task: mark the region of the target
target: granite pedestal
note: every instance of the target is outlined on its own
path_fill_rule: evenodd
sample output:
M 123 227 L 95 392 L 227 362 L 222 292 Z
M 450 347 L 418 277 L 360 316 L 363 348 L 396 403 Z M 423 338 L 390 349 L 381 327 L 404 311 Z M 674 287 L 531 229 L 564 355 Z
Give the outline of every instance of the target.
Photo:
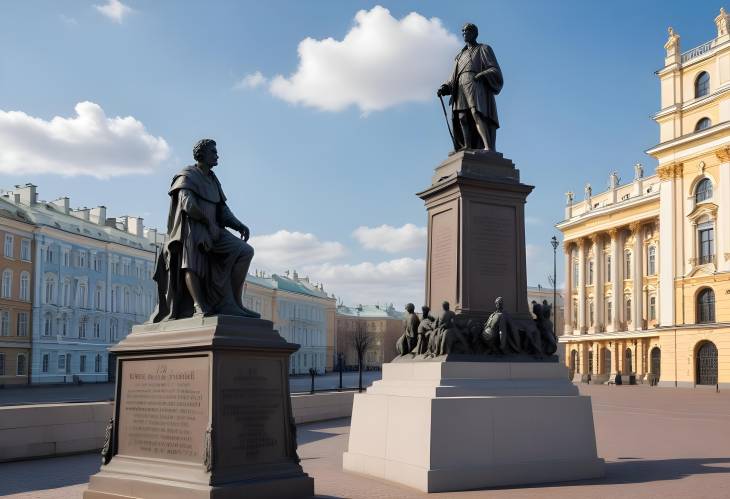
M 288 343 L 275 331 L 270 321 L 224 316 L 196 318 L 135 326 L 129 336 L 112 349 L 118 360 L 113 430 L 109 442 L 109 462 L 92 478 L 83 499 L 142 498 L 300 498 L 314 495 L 313 480 L 303 472 L 296 454 L 296 430 L 292 416 L 288 380 L 289 355 L 298 349 L 298 345 Z
M 527 295 L 524 213 L 524 204 L 533 187 L 521 183 L 519 173 L 513 162 L 498 153 L 473 150 L 455 152 L 436 168 L 430 187 L 417 194 L 425 202 L 428 215 L 428 239 L 425 301 L 436 314 L 441 310 L 441 302 L 448 301 L 455 312 L 479 320 L 484 320 L 493 312 L 495 299 L 499 296 L 503 297 L 505 309 L 517 319 L 530 319 Z
M 597 457 L 592 410 L 590 397 L 582 396 L 568 378 L 567 368 L 556 362 L 503 362 L 414 361 L 384 364 L 382 381 L 377 381 L 364 393 L 355 395 L 348 448 L 342 457 L 345 470 L 395 482 L 427 492 L 437 492 L 586 479 L 603 476 L 603 460 Z

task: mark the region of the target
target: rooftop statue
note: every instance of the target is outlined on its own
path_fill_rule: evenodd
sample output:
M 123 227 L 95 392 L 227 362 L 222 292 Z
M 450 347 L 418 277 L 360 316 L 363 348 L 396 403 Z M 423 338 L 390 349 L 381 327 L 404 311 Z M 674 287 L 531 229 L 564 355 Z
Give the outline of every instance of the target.
M 197 316 L 228 315 L 259 318 L 259 314 L 244 307 L 242 303 L 243 286 L 255 250 L 247 243 L 250 235 L 249 228 L 235 217 L 227 205 L 221 184 L 212 170 L 218 163 L 217 145 L 213 139 L 203 139 L 196 143 L 193 149 L 194 165 L 186 167 L 173 177 L 169 191 L 170 201 L 167 229 L 169 237 L 158 259 L 154 278 L 158 286 L 158 306 L 152 317 L 153 322 Z M 236 229 L 240 234 L 240 240 L 225 228 Z
M 492 48 L 486 44 L 477 43 L 478 29 L 476 25 L 468 23 L 461 29 L 465 45 L 456 56 L 454 68 L 450 77 L 436 92 L 439 97 L 447 95 L 451 96 L 449 101 L 452 111 L 454 149 L 481 149 L 495 151 L 496 131 L 499 125 L 495 96 L 501 91 L 503 84 L 503 76 Z

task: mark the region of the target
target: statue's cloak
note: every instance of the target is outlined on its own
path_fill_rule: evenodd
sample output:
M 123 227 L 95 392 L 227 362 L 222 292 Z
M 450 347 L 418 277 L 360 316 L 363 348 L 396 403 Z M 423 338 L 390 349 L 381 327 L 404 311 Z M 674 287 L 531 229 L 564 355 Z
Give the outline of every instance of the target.
M 205 224 L 188 217 L 181 203 L 195 203 L 198 209 L 207 215 L 208 223 L 220 226 L 221 211 L 226 209 L 226 199 L 219 181 L 212 171 L 208 175 L 195 165 L 185 168 L 173 177 L 169 191 L 170 201 L 167 228 L 168 238 L 157 260 L 154 278 L 158 287 L 158 305 L 151 318 L 152 322 L 189 317 L 194 314 L 194 302 L 185 283 L 184 269 L 195 270 L 199 276 L 208 300 L 213 303 L 224 302 L 229 306 L 233 297 L 230 291 L 230 278 L 231 268 L 235 259 L 223 254 L 211 258 L 210 251 L 221 245 L 211 239 Z M 236 238 L 226 230 L 221 228 L 221 244 Z

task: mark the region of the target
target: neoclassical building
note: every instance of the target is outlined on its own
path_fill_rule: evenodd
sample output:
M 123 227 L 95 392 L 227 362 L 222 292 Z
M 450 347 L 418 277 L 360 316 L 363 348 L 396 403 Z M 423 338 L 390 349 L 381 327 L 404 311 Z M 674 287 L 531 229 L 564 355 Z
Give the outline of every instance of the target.
M 322 284 L 315 284 L 307 277 L 299 276 L 297 272 L 286 271 L 284 275 L 275 274 L 269 275 L 257 271 L 253 275 L 249 274 L 245 283 L 243 301 L 244 306 L 260 313 L 262 318 L 273 321 L 275 329 L 287 340 L 300 345 L 300 349 L 290 357 L 290 374 L 307 374 L 310 368 L 314 369 L 320 374 L 333 370 L 334 356 L 334 339 L 336 298 L 325 292 Z
M 730 386 L 730 36 L 727 31 L 730 17 L 723 9 L 715 19 L 716 38 L 686 52 L 681 52 L 679 35 L 670 27 L 664 67 L 656 72 L 660 82 L 661 109 L 653 118 L 659 125 L 659 144 L 646 151 L 659 162 L 654 175 L 645 176 L 641 165 L 635 165 L 633 181 L 621 186 L 616 172 L 609 176 L 609 190 L 595 195 L 587 185 L 583 201 L 576 201 L 569 192 L 565 220 L 556 225 L 564 236 L 566 282 L 564 333 L 560 340 L 566 346 L 566 362 L 577 378 L 602 383 L 615 373 L 634 374 L 639 381 L 658 381 L 660 386 Z
M 31 383 L 104 382 L 115 373 L 108 349 L 126 336 L 133 326 L 148 319 L 156 303 L 156 293 L 152 275 L 156 252 L 156 231 L 144 228 L 142 218 L 126 217 L 106 218 L 106 207 L 72 209 L 68 198 L 64 197 L 50 202 L 39 200 L 36 185 L 26 184 L 2 195 L 2 204 L 24 216 L 32 226 L 33 249 L 31 257 L 33 276 L 29 307 L 32 311 L 28 328 L 32 352 L 28 364 Z

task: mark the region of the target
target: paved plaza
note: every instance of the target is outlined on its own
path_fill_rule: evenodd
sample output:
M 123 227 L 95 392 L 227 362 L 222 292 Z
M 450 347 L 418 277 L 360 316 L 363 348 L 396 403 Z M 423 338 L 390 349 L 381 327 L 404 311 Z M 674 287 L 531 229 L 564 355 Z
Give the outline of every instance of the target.
M 650 388 L 646 386 L 628 386 L 614 387 L 581 385 L 581 391 L 592 396 L 599 455 L 606 459 L 606 477 L 600 480 L 496 490 L 441 494 L 437 497 L 544 498 L 730 498 L 730 394 L 704 390 Z M 343 472 L 341 468 L 341 455 L 347 445 L 349 421 L 345 419 L 299 426 L 300 454 L 305 471 L 314 477 L 317 494 L 322 497 L 375 498 L 415 498 L 427 495 L 411 489 Z M 88 479 L 99 467 L 99 456 L 95 453 L 68 457 L 0 464 L 0 496 L 14 498 L 80 498 Z

